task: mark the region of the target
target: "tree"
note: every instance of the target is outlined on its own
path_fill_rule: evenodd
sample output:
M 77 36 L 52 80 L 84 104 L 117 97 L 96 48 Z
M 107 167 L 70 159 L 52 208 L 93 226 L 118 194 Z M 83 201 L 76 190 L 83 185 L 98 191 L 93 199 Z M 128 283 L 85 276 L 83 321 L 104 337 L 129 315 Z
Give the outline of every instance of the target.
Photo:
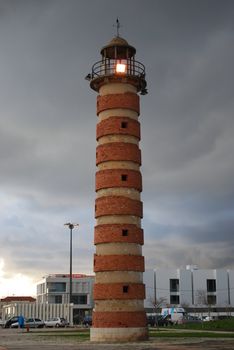
M 210 318 L 210 314 L 212 307 L 216 302 L 213 295 L 211 296 L 207 295 L 207 294 L 206 290 L 197 290 L 196 294 L 197 302 L 200 306 L 206 305 L 208 309 L 208 315 Z
M 162 306 L 166 304 L 167 300 L 167 298 L 166 297 L 162 297 L 158 298 L 154 297 L 156 298 L 150 298 L 149 300 L 153 307 L 155 315 L 155 326 L 159 327 L 158 326 L 157 312 L 158 313 L 159 313 L 161 308 L 162 308 Z
M 205 290 L 197 290 L 196 292 L 196 296 L 197 304 L 202 306 L 203 305 L 207 305 L 207 294 Z
M 185 311 L 186 312 L 187 312 L 189 307 L 189 303 L 183 302 L 182 304 L 181 302 L 181 306 Z

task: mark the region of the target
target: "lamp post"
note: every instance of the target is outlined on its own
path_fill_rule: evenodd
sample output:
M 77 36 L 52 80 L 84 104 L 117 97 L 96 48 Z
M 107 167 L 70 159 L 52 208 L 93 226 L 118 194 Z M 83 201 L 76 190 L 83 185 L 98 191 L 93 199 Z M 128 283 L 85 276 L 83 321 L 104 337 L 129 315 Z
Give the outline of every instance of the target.
M 71 223 L 65 223 L 64 226 L 68 226 L 68 227 L 70 230 L 70 274 L 69 278 L 70 276 L 70 281 L 69 286 L 70 284 L 69 297 L 69 301 L 71 304 L 72 300 L 72 232 L 74 228 L 74 227 L 79 226 L 79 224 Z

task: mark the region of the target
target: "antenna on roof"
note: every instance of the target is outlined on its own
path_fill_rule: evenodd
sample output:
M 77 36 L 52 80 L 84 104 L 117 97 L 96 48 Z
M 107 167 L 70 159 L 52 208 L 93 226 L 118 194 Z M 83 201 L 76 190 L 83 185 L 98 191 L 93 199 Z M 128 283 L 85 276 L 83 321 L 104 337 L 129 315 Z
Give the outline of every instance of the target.
M 120 27 L 122 27 L 122 25 L 120 25 L 120 23 L 118 18 L 117 16 L 116 22 L 117 23 L 112 26 L 116 27 L 117 33 L 117 35 L 115 36 L 119 37 L 119 31 Z

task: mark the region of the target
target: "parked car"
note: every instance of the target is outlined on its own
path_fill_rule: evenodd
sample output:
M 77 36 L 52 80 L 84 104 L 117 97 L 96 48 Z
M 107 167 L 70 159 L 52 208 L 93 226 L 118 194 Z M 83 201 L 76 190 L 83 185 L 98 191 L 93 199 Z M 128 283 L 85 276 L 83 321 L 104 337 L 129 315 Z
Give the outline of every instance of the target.
M 185 315 L 183 318 L 181 323 L 202 323 L 202 321 L 199 317 L 190 315 Z
M 64 323 L 65 328 L 66 327 L 70 325 L 69 321 L 66 320 L 68 319 L 62 318 L 61 319 Z
M 45 325 L 44 321 L 40 320 L 42 319 L 36 318 L 27 318 L 29 319 L 25 319 L 24 326 L 25 328 L 29 327 L 30 328 L 43 328 Z M 19 326 L 19 322 L 14 322 L 16 323 L 11 324 L 10 328 L 18 328 Z
M 209 321 L 213 321 L 217 319 L 215 316 L 207 316 L 202 320 L 206 322 Z
M 161 315 L 148 314 L 147 317 L 147 319 L 148 325 L 153 326 L 163 327 L 166 326 L 173 325 L 173 323 L 170 318 L 169 315 L 165 316 L 165 317 Z
M 5 322 L 5 324 L 4 328 L 10 328 L 12 324 L 18 322 L 19 316 L 14 316 L 12 317 Z
M 57 317 L 53 317 L 55 318 L 50 318 L 49 320 L 45 321 L 45 326 L 48 327 L 65 327 L 67 322 L 65 319 L 66 318 Z
M 90 315 L 86 315 L 88 316 L 85 316 L 82 322 L 83 325 L 86 326 L 91 326 L 92 324 L 92 316 Z

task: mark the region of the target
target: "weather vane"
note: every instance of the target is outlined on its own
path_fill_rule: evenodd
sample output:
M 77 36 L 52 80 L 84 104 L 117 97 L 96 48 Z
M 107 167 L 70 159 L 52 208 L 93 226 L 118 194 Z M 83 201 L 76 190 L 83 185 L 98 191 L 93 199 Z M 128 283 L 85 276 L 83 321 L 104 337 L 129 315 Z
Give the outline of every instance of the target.
M 117 31 L 117 37 L 119 37 L 119 31 L 120 27 L 122 27 L 120 24 L 118 17 L 117 16 L 116 22 L 117 23 L 112 26 L 116 27 Z

